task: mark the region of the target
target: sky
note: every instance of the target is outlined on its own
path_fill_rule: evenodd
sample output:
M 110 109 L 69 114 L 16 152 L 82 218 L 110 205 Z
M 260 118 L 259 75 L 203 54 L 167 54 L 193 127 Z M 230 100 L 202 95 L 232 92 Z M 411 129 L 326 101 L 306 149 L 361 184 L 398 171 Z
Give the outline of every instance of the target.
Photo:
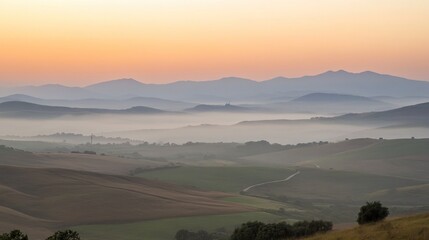
M 422 80 L 429 80 L 429 1 L 424 0 L 226 0 L 20 0 L 0 0 L 0 85 L 39 85 L 49 83 L 58 83 L 71 86 L 82 86 L 101 81 L 123 78 L 133 78 L 143 82 L 160 83 L 182 80 L 206 80 L 234 76 L 263 80 L 279 76 L 293 77 L 316 74 L 329 70 L 343 69 L 354 72 L 368 70 Z

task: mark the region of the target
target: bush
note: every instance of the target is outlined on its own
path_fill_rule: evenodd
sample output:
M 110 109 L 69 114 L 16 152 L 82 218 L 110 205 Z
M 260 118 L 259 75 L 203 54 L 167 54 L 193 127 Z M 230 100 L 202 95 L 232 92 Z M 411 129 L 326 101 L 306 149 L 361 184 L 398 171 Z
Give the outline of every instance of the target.
M 369 223 L 380 221 L 384 219 L 389 215 L 389 211 L 387 207 L 383 207 L 381 203 L 377 201 L 373 202 L 367 202 L 366 205 L 365 205 L 360 208 L 360 212 L 359 212 L 357 221 L 360 225 L 364 224 Z
M 297 222 L 292 225 L 285 222 L 276 223 L 272 224 L 265 224 L 261 222 L 248 222 L 241 225 L 241 227 L 235 229 L 231 237 L 231 240 L 273 240 L 288 239 L 292 239 L 309 236 L 319 232 L 325 232 L 331 230 L 333 226 L 332 222 L 322 221 L 300 221 L 302 222 Z
M 46 239 L 47 240 L 80 240 L 80 236 L 79 235 L 76 231 L 68 230 L 64 230 L 66 231 L 58 231 L 54 233 L 55 234 L 51 236 Z
M 28 236 L 24 234 L 19 230 L 14 230 L 9 233 L 5 233 L 1 235 L 0 236 L 0 240 L 28 240 Z

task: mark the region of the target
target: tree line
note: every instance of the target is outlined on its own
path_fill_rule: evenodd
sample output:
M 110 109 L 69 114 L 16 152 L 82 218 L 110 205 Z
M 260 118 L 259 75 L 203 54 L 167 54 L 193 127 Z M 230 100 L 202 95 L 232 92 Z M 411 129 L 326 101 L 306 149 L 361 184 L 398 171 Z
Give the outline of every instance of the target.
M 75 231 L 71 230 L 66 230 L 62 231 L 58 231 L 56 232 L 51 236 L 50 236 L 45 240 L 80 240 L 80 236 L 78 235 L 80 234 Z M 14 230 L 8 233 L 4 233 L 0 236 L 0 240 L 29 240 L 28 236 L 20 231 L 21 230 Z
M 223 232 L 209 233 L 203 230 L 196 232 L 189 231 L 184 229 L 178 231 L 175 236 L 175 240 L 262 240 L 280 240 L 295 239 L 329 231 L 333 229 L 333 223 L 329 221 L 317 220 L 310 221 L 301 221 L 290 224 L 285 222 L 275 223 L 265 223 L 257 221 L 252 221 L 244 223 L 235 229 L 231 236 Z M 360 212 L 358 214 L 357 222 L 361 225 L 380 221 L 386 218 L 389 214 L 388 208 L 383 206 L 380 202 L 374 201 L 376 202 L 368 202 L 360 208 Z M 52 236 L 50 236 L 45 240 L 81 240 L 78 232 L 72 230 L 56 231 Z M 14 230 L 8 233 L 4 233 L 0 235 L 0 240 L 29 240 L 28 236 L 19 230 Z
M 333 226 L 332 222 L 320 220 L 315 220 L 311 221 L 301 221 L 290 224 L 285 222 L 264 224 L 266 223 L 255 221 L 245 222 L 235 229 L 231 236 L 224 235 L 217 233 L 210 233 L 203 231 L 194 232 L 182 229 L 177 232 L 175 238 L 177 240 L 281 240 L 294 239 L 311 236 L 317 233 L 323 233 L 332 230 Z M 374 202 L 368 202 L 360 208 L 360 212 L 358 214 L 357 222 L 361 225 L 380 221 L 386 218 L 389 214 L 388 208 L 382 206 L 380 202 L 376 201 Z

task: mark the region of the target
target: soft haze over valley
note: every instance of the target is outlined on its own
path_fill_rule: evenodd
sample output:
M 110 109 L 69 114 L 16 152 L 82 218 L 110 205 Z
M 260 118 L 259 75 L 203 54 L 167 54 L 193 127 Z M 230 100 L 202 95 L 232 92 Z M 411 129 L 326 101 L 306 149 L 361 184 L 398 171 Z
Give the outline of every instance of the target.
M 205 1 L 153 0 L 142 1 L 86 0 L 64 1 L 6 1 L 0 1 L 0 240 L 230 240 L 349 239 L 354 240 L 429 239 L 429 27 L 427 19 L 429 3 L 423 0 L 299 1 L 209 0 Z

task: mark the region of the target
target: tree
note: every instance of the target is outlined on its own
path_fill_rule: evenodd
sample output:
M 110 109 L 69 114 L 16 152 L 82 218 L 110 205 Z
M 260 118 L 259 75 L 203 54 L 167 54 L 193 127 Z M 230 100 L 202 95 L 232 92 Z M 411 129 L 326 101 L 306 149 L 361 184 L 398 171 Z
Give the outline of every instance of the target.
M 383 207 L 381 203 L 377 201 L 373 202 L 367 202 L 366 205 L 365 205 L 360 208 L 360 212 L 359 212 L 357 221 L 360 225 L 364 224 L 369 223 L 380 221 L 384 219 L 389 215 L 389 211 L 387 207 Z
M 266 224 L 259 222 L 248 222 L 235 229 L 234 233 L 231 237 L 231 240 L 278 240 L 295 239 L 301 237 L 309 236 L 319 232 L 324 232 L 332 230 L 332 222 L 318 220 L 318 221 L 313 220 L 312 222 L 307 221 L 303 221 L 297 222 L 292 225 L 285 222 L 274 223 Z
M 1 235 L 0 236 L 0 240 L 28 240 L 28 236 L 24 234 L 19 230 L 14 230 L 9 233 L 5 233 Z
M 188 230 L 182 229 L 178 231 L 177 230 L 175 237 L 176 240 L 187 240 L 189 238 L 190 234 L 190 232 Z
M 256 222 L 248 222 L 241 225 L 241 227 L 235 229 L 231 237 L 231 240 L 254 240 L 261 228 L 265 226 L 265 224 L 264 223 L 255 221 Z
M 76 231 L 70 230 L 67 230 L 63 231 L 58 231 L 54 233 L 55 234 L 51 236 L 46 239 L 47 240 L 80 240 L 80 236 L 79 235 Z

